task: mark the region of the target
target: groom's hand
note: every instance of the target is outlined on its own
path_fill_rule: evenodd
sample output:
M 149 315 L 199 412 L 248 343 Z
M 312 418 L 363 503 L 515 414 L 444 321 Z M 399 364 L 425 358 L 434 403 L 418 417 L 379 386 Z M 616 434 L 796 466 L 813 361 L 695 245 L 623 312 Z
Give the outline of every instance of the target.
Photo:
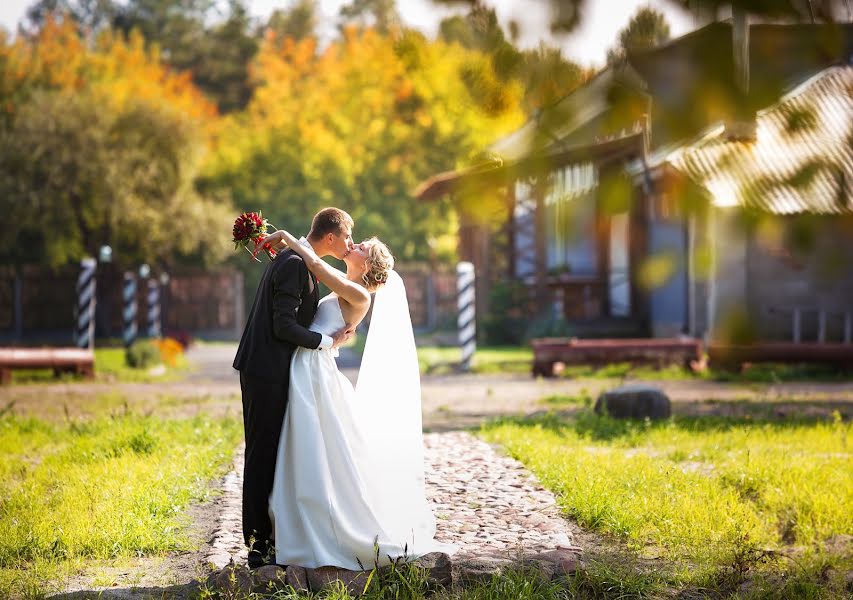
M 333 343 L 333 348 L 337 348 L 342 345 L 349 341 L 353 337 L 355 330 L 355 328 L 347 324 L 345 327 L 336 332 L 332 335 Z

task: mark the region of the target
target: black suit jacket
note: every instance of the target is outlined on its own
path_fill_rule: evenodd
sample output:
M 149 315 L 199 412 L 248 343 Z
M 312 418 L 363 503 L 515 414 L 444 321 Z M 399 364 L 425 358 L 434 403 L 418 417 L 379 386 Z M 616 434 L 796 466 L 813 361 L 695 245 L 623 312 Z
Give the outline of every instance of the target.
M 299 346 L 316 349 L 322 341 L 321 334 L 307 329 L 315 315 L 319 300 L 319 290 L 315 279 L 309 272 L 300 256 L 288 249 L 278 254 L 276 258 L 268 264 L 260 282 L 233 364 L 234 368 L 252 377 L 269 382 L 289 382 L 289 366 L 295 348 Z

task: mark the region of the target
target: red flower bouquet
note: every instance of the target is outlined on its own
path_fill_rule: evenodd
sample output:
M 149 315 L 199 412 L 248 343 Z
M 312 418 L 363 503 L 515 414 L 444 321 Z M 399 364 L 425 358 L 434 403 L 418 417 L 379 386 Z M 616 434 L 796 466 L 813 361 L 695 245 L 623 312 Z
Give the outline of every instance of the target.
M 271 261 L 277 254 L 270 244 L 264 242 L 267 232 L 267 227 L 271 226 L 269 222 L 263 217 L 262 212 L 252 212 L 243 213 L 235 220 L 232 234 L 235 245 L 235 250 L 242 245 L 252 256 L 256 261 L 258 252 L 263 249 Z M 251 243 L 253 247 L 250 250 L 249 246 Z

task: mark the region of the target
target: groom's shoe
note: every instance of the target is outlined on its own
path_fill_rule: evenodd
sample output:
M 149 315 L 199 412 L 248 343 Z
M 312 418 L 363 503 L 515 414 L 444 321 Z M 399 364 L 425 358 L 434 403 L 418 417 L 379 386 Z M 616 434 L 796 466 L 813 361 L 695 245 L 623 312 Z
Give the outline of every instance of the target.
M 249 550 L 247 564 L 249 570 L 254 570 L 266 565 L 273 564 L 275 560 L 275 556 L 269 552 L 260 552 L 254 549 Z

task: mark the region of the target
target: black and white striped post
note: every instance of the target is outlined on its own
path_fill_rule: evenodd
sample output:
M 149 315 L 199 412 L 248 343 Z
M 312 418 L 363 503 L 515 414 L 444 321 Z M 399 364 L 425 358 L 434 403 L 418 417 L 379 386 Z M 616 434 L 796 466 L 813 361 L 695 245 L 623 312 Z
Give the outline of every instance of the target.
M 147 283 L 147 326 L 146 333 L 149 338 L 157 338 L 161 337 L 160 300 L 160 284 L 157 278 L 151 276 Z
M 474 265 L 469 262 L 459 262 L 457 266 L 457 286 L 459 343 L 462 350 L 460 368 L 465 371 L 470 371 L 471 361 L 476 348 L 475 301 L 475 276 Z
M 81 269 L 76 286 L 77 298 L 76 314 L 75 345 L 80 348 L 94 348 L 95 289 L 96 285 L 95 277 L 96 265 L 95 258 L 83 258 L 81 262 Z
M 124 275 L 122 295 L 123 301 L 123 342 L 126 347 L 131 346 L 137 337 L 137 302 L 136 297 L 137 283 L 135 274 L 130 271 L 126 271 Z

